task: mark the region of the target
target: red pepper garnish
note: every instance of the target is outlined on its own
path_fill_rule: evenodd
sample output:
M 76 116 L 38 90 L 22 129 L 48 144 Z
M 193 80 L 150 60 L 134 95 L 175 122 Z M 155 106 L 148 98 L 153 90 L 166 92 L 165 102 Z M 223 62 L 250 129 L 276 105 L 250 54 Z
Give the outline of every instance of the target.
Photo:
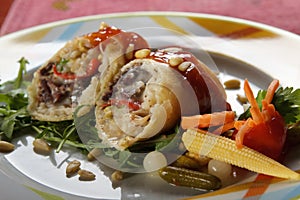
M 141 103 L 137 102 L 131 100 L 119 99 L 111 99 L 105 104 L 104 104 L 101 106 L 102 108 L 103 109 L 107 107 L 112 105 L 123 106 L 128 106 L 129 109 L 135 111 L 139 109 L 140 109 L 140 104 Z
M 267 91 L 266 97 L 262 102 L 262 112 L 259 108 L 252 91 L 247 80 L 245 80 L 245 84 L 244 89 L 247 97 L 251 105 L 250 111 L 253 118 L 249 118 L 245 121 L 237 121 L 235 124 L 236 129 L 238 130 L 235 136 L 236 143 L 238 148 L 240 148 L 244 145 L 249 147 L 262 153 L 275 160 L 279 160 L 282 154 L 283 147 L 286 139 L 286 126 L 283 117 L 276 111 L 274 106 L 271 102 L 274 94 L 279 85 L 279 81 L 275 80 L 271 83 Z
M 54 74 L 58 76 L 63 78 L 64 79 L 68 79 L 85 78 L 90 77 L 98 72 L 98 67 L 100 63 L 96 58 L 95 58 L 91 60 L 87 67 L 86 72 L 85 74 L 81 75 L 77 75 L 74 73 L 68 72 L 66 73 L 62 73 L 58 71 L 56 65 L 53 66 L 53 70 Z

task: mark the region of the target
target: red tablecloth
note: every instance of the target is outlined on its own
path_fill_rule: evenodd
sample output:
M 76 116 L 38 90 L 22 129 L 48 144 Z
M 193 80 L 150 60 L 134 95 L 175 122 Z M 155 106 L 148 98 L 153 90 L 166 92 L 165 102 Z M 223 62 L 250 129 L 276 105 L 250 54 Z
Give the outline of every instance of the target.
M 141 11 L 179 11 L 216 14 L 241 18 L 260 22 L 284 29 L 295 33 L 300 34 L 300 0 L 41 0 L 14 0 L 0 31 L 0 35 L 2 35 L 26 28 L 36 25 L 59 20 L 82 16 L 98 14 L 122 12 Z

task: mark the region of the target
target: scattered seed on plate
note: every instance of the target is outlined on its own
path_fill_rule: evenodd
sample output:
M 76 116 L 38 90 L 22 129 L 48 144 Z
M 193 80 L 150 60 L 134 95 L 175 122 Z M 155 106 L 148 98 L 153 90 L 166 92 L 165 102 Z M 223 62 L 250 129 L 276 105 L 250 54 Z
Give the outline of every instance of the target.
M 118 170 L 114 171 L 111 175 L 111 179 L 113 182 L 123 180 L 123 174 L 124 176 L 123 172 L 122 172 Z
M 80 169 L 80 167 L 81 163 L 79 161 L 75 160 L 74 160 L 70 162 L 69 162 L 66 168 L 66 173 L 67 177 L 70 177 L 77 173 Z
M 243 95 L 237 94 L 237 99 L 240 104 L 242 104 L 242 105 L 247 103 L 248 101 L 247 97 Z
M 236 79 L 231 79 L 229 80 L 228 80 L 224 82 L 225 88 L 226 89 L 240 89 L 240 83 L 241 85 L 240 80 Z
M 42 155 L 49 155 L 51 152 L 51 148 L 50 146 L 45 140 L 41 139 L 35 139 L 33 142 L 34 152 L 35 152 Z
M 101 155 L 101 149 L 97 148 L 92 149 L 88 154 L 87 157 L 88 161 L 92 161 L 96 159 L 97 157 Z
M 15 147 L 12 143 L 5 141 L 0 141 L 0 152 L 5 153 L 7 153 L 13 151 Z
M 81 169 L 78 171 L 79 176 L 79 180 L 82 181 L 91 181 L 95 180 L 96 175 L 93 173 L 87 170 Z

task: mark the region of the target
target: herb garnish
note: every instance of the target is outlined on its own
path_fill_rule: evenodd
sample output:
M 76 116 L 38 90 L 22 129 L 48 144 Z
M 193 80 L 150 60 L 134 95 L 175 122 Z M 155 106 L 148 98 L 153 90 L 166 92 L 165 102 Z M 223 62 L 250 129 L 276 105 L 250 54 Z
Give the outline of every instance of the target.
M 293 87 L 285 87 L 287 88 L 280 87 L 275 93 L 274 95 L 271 103 L 275 106 L 275 108 L 283 118 L 285 122 L 288 127 L 287 132 L 286 144 L 291 145 L 291 146 L 299 143 L 300 141 L 300 132 L 299 134 L 300 128 L 300 89 L 293 90 Z M 260 90 L 257 95 L 256 100 L 260 109 L 262 106 L 262 101 L 266 95 L 266 90 Z M 250 108 L 248 108 L 244 113 L 240 115 L 239 120 L 247 119 L 247 118 L 251 117 Z
M 284 88 L 280 87 L 275 93 L 273 99 L 271 103 L 275 106 L 276 109 L 284 119 L 286 124 L 289 125 L 293 124 L 300 120 L 300 89 L 293 90 L 293 88 L 292 87 L 288 87 Z M 260 109 L 262 106 L 262 100 L 265 98 L 266 94 L 266 90 L 260 90 L 257 95 L 256 100 Z M 240 115 L 239 119 L 242 120 L 251 117 L 250 108 L 248 108 L 244 113 Z

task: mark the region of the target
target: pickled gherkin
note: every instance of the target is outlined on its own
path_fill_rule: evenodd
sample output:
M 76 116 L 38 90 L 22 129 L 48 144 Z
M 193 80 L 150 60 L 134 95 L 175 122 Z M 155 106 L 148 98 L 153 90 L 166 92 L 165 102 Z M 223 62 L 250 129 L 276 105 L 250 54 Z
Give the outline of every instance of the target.
M 221 188 L 221 180 L 217 177 L 213 175 L 206 173 L 198 171 L 182 168 L 171 166 L 167 166 L 159 170 L 159 173 L 160 177 L 169 183 L 178 186 L 183 186 L 190 187 L 203 190 L 216 190 L 220 188 Z

